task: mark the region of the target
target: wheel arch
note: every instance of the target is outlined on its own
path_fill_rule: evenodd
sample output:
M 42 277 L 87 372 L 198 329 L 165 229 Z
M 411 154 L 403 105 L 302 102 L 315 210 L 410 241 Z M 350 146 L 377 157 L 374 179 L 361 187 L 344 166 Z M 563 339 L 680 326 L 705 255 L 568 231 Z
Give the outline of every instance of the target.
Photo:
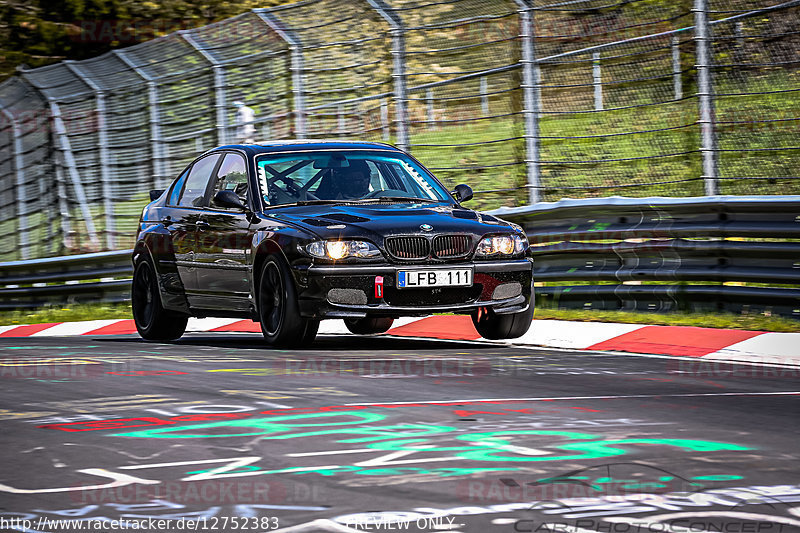
M 169 255 L 174 259 L 174 255 L 171 244 L 164 236 L 156 233 L 149 233 L 141 236 L 135 245 L 132 255 L 132 261 L 135 273 L 136 264 L 143 257 L 148 258 L 157 278 L 159 287 L 159 298 L 164 309 L 188 315 L 191 314 L 183 285 L 175 267 L 165 270 L 163 263 L 158 259 L 159 253 Z M 174 289 L 169 293 L 163 289 L 166 285 Z
M 258 245 L 254 253 L 253 263 L 252 280 L 253 287 L 252 288 L 256 310 L 258 310 L 258 288 L 260 284 L 260 279 L 262 274 L 262 270 L 268 256 L 273 255 L 279 256 L 285 263 L 288 267 L 290 264 L 282 247 L 274 240 L 269 238 L 264 238 Z

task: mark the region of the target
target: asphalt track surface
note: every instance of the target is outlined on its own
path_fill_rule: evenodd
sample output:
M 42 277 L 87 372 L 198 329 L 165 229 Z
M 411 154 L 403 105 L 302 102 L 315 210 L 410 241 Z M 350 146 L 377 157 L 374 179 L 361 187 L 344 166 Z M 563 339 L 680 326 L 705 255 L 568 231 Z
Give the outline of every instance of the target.
M 0 339 L 0 450 L 0 531 L 351 531 L 475 532 L 554 531 L 585 532 L 703 531 L 748 532 L 800 531 L 800 379 L 797 369 L 703 362 L 699 359 L 531 349 L 496 344 L 384 337 L 320 336 L 309 351 L 266 350 L 257 334 L 191 334 L 173 344 L 146 343 L 134 336 Z

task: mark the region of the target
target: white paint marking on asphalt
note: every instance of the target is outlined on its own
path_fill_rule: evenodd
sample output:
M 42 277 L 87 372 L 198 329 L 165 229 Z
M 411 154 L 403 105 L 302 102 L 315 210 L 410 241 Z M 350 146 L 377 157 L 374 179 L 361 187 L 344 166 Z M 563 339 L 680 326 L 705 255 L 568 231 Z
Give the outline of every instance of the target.
M 697 357 L 685 357 L 668 355 L 650 354 L 645 354 L 617 351 L 598 351 L 586 350 L 584 351 L 572 349 L 543 346 L 517 345 L 510 341 L 502 342 L 481 340 L 479 341 L 458 341 L 461 342 L 471 342 L 477 344 L 491 344 L 507 346 L 511 348 L 518 348 L 531 351 L 542 351 L 562 353 L 575 356 L 598 357 L 633 357 L 672 360 L 682 360 L 698 362 L 704 360 L 711 356 Z M 764 367 L 791 368 L 796 368 L 800 367 L 800 363 L 794 364 L 790 361 L 775 362 L 759 360 L 760 361 L 728 360 L 724 361 L 740 365 L 746 365 Z M 716 362 L 720 362 L 723 360 L 715 358 Z M 443 342 L 452 342 L 454 341 L 439 340 Z M 428 340 L 435 341 L 440 339 L 429 339 Z M 721 353 L 724 351 L 714 353 Z
M 333 455 L 356 453 L 376 452 L 376 449 L 366 448 L 368 449 L 337 450 L 327 451 L 297 453 L 285 454 L 288 457 L 301 457 L 310 456 Z
M 32 334 L 30 337 L 70 336 L 81 335 L 121 321 L 125 319 L 107 319 L 105 320 L 92 320 L 76 322 L 66 322 L 57 324 L 38 332 Z
M 188 332 L 206 332 L 213 329 L 231 324 L 239 321 L 242 319 L 230 318 L 204 318 L 202 319 L 193 317 L 189 319 L 186 330 Z
M 256 401 L 258 402 L 253 402 L 258 404 L 263 405 L 274 408 L 275 409 L 289 409 L 293 407 L 291 406 L 277 403 L 273 402 L 263 401 Z
M 575 335 L 576 327 L 574 322 L 557 320 L 536 320 L 532 328 L 522 337 L 513 340 L 513 344 L 528 344 L 573 349 L 584 349 L 604 341 L 638 330 L 647 326 L 642 324 L 604 323 L 598 322 L 589 322 L 581 323 L 580 330 L 580 335 Z
M 457 403 L 461 402 L 465 403 L 531 401 L 579 400 L 612 399 L 649 398 L 670 397 L 710 397 L 733 396 L 769 396 L 792 395 L 800 395 L 800 391 L 783 391 L 779 392 L 741 392 L 719 393 L 696 393 L 674 394 L 618 395 L 584 396 L 552 397 L 508 398 L 480 398 L 425 401 L 401 402 L 346 403 L 342 405 L 353 406 L 416 405 L 420 404 L 431 405 Z
M 317 520 L 294 526 L 273 530 L 273 533 L 309 533 L 328 532 L 351 533 L 363 533 L 363 531 L 359 529 L 354 529 L 327 519 L 317 519 Z
M 749 359 L 750 361 L 779 362 L 786 364 L 800 364 L 800 333 L 766 333 L 728 346 L 703 357 L 703 359 L 724 360 Z
M 325 320 L 321 321 L 319 329 L 317 334 L 350 334 L 345 325 L 343 320 Z

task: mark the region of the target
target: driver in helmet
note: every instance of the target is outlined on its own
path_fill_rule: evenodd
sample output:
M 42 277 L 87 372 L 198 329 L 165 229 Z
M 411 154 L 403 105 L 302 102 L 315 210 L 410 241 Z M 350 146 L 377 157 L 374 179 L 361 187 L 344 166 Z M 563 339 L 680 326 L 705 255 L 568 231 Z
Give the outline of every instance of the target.
M 349 160 L 349 166 L 340 168 L 333 169 L 333 183 L 334 187 L 337 192 L 335 199 L 352 199 L 361 198 L 368 194 L 370 184 L 371 172 L 369 167 L 365 160 Z

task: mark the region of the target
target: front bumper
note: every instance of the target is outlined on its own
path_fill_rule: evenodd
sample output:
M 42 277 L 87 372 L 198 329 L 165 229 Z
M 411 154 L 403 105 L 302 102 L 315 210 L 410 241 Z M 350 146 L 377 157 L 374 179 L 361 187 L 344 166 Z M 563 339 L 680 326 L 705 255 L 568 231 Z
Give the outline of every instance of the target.
M 532 304 L 532 260 L 524 258 L 515 260 L 450 263 L 446 264 L 402 266 L 386 264 L 358 265 L 354 264 L 297 266 L 294 270 L 301 316 L 308 318 L 362 318 L 366 316 L 421 316 L 438 312 L 468 313 L 479 308 L 490 308 L 497 314 L 522 312 Z M 453 287 L 397 288 L 397 272 L 401 270 L 432 270 L 441 268 L 452 269 L 473 268 L 473 285 L 469 287 Z M 379 276 L 384 279 L 380 296 L 375 289 L 376 280 Z

